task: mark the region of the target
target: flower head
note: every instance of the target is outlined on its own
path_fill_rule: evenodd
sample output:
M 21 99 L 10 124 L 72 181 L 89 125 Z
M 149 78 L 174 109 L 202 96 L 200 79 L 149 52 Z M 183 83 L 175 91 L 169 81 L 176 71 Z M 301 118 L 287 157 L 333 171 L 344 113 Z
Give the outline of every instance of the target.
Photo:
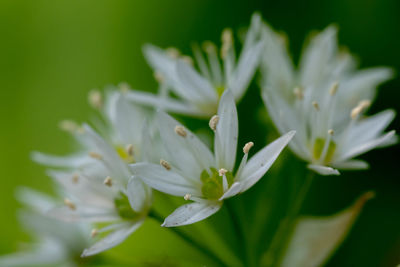
M 139 103 L 151 105 L 161 108 L 168 111 L 205 117 L 210 116 L 216 112 L 219 99 L 224 91 L 229 88 L 237 101 L 242 97 L 250 82 L 258 66 L 262 47 L 262 43 L 259 39 L 259 31 L 261 19 L 259 15 L 253 15 L 251 26 L 247 33 L 242 51 L 237 60 L 233 40 L 233 35 L 231 29 L 225 29 L 222 34 L 222 46 L 220 50 L 220 59 L 217 47 L 209 41 L 203 43 L 203 49 L 207 56 L 207 61 L 204 57 L 200 49 L 197 45 L 193 46 L 193 50 L 195 61 L 187 56 L 181 55 L 177 49 L 168 49 L 164 50 L 152 45 L 146 45 L 143 50 L 147 60 L 157 74 L 157 78 L 161 84 L 160 89 L 161 92 L 159 96 L 141 92 L 133 91 L 128 94 L 131 100 Z M 179 100 L 167 96 L 170 89 L 174 94 L 178 96 Z M 197 70 L 194 66 L 194 62 L 197 62 Z
M 81 150 L 76 155 L 64 157 L 50 156 L 39 153 L 34 154 L 35 160 L 55 168 L 47 173 L 61 186 L 65 198 L 62 205 L 53 209 L 48 213 L 54 217 L 66 221 L 83 221 L 95 224 L 106 223 L 105 227 L 98 229 L 96 225 L 91 232 L 92 237 L 105 236 L 92 246 L 83 252 L 83 256 L 89 256 L 116 246 L 123 241 L 143 223 L 150 209 L 152 202 L 152 190 L 140 180 L 134 177 L 130 169 L 129 164 L 142 161 L 152 161 L 155 153 L 159 153 L 152 134 L 143 117 L 139 117 L 140 113 L 139 108 L 126 101 L 124 95 L 115 91 L 109 93 L 104 102 L 98 94 L 91 93 L 94 108 L 98 108 L 103 117 L 102 123 L 98 123 L 98 127 L 104 135 L 100 135 L 88 125 L 73 127 L 68 127 L 81 146 Z
M 184 197 L 185 200 L 190 200 L 194 202 L 182 206 L 173 212 L 164 222 L 162 226 L 177 226 L 189 224 L 205 219 L 219 210 L 224 199 L 231 197 L 245 191 L 255 184 L 267 171 L 283 149 L 294 135 L 294 131 L 289 132 L 261 150 L 248 161 L 248 154 L 253 142 L 246 143 L 243 150 L 244 154 L 240 165 L 235 172 L 235 167 L 238 133 L 238 120 L 234 97 L 228 89 L 222 96 L 220 101 L 217 115 L 212 118 L 211 128 L 215 131 L 214 144 L 214 154 L 190 131 L 168 115 L 162 112 L 157 115 L 162 139 L 168 156 L 163 160 L 161 164 L 141 163 L 131 165 L 133 172 L 146 183 L 155 189 L 172 195 Z
M 297 134 L 289 146 L 295 154 L 309 163 L 309 168 L 323 175 L 339 174 L 338 169 L 360 169 L 369 167 L 366 162 L 351 159 L 372 149 L 392 144 L 397 141 L 394 131 L 384 134 L 384 130 L 394 118 L 394 113 L 391 109 L 370 117 L 363 116 L 375 94 L 376 86 L 392 76 L 392 71 L 387 68 L 374 68 L 358 71 L 355 60 L 347 51 L 338 49 L 336 39 L 336 29 L 333 25 L 311 38 L 302 55 L 298 69 L 296 70 L 286 50 L 285 38 L 275 32 L 266 23 L 262 27 L 262 34 L 265 44 L 264 57 L 262 61 L 263 86 L 263 98 L 270 116 L 281 134 L 289 129 L 296 129 Z

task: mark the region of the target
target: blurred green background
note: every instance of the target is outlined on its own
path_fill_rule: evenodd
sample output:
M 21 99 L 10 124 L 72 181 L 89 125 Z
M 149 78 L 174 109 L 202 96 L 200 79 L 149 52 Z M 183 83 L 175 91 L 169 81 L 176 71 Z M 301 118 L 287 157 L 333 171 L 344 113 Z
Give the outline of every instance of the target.
M 18 226 L 15 212 L 19 205 L 14 198 L 14 189 L 20 185 L 25 185 L 51 193 L 52 187 L 44 173 L 44 169 L 30 161 L 29 154 L 33 149 L 59 154 L 71 151 L 71 139 L 56 126 L 59 121 L 66 118 L 84 121 L 93 115 L 87 104 L 87 92 L 91 89 L 126 81 L 137 89 L 153 91 L 157 88 L 150 69 L 146 64 L 141 52 L 141 46 L 147 41 L 163 47 L 175 46 L 188 53 L 192 41 L 212 40 L 219 43 L 222 28 L 231 27 L 236 30 L 249 24 L 251 14 L 255 11 L 260 11 L 265 19 L 277 29 L 287 32 L 293 57 L 297 59 L 305 36 L 311 29 L 321 29 L 333 22 L 340 26 L 339 38 L 340 43 L 349 47 L 351 51 L 360 57 L 362 67 L 385 65 L 400 69 L 400 0 L 342 0 L 330 1 L 308 0 L 304 1 L 288 0 L 279 1 L 191 0 L 106 1 L 102 0 L 83 1 L 69 0 L 56 1 L 0 0 L 0 166 L 2 181 L 0 188 L 0 254 L 8 253 L 17 249 L 19 241 L 28 239 Z M 362 157 L 371 163 L 370 171 L 348 172 L 339 177 L 324 177 L 315 181 L 303 212 L 317 214 L 329 214 L 347 206 L 362 192 L 372 189 L 376 191 L 378 197 L 367 205 L 349 237 L 327 266 L 393 266 L 400 263 L 400 203 L 399 146 L 387 149 L 374 151 Z M 179 248 L 172 252 L 165 232 L 151 234 L 151 229 L 157 227 L 151 223 L 135 235 L 115 253 L 128 259 L 137 248 L 142 255 L 167 252 L 172 256 L 179 255 Z M 382 86 L 371 112 L 391 107 L 400 110 L 400 79 L 396 78 Z M 252 103 L 252 99 L 260 103 L 253 83 L 252 93 L 239 108 Z M 399 117 L 390 127 L 399 130 Z M 149 234 L 152 241 L 143 242 Z M 136 244 L 134 240 L 140 240 L 144 243 Z M 196 254 L 188 252 L 186 258 Z

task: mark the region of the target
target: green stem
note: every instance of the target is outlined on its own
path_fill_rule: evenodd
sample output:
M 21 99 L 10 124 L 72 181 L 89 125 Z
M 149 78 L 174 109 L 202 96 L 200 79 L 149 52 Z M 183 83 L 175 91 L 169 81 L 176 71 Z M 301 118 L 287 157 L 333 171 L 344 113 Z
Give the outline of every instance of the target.
M 268 266 L 278 266 L 281 256 L 284 251 L 286 242 L 292 232 L 293 228 L 295 225 L 296 219 L 299 213 L 312 183 L 314 177 L 314 173 L 310 171 L 305 180 L 299 192 L 296 197 L 293 205 L 289 209 L 287 216 L 283 219 L 278 228 L 271 242 L 271 244 L 267 252 L 263 258 L 263 262 Z
M 246 266 L 250 266 L 249 264 L 250 260 L 250 256 L 247 249 L 245 235 L 241 226 L 239 222 L 239 219 L 236 214 L 231 202 L 229 202 L 233 200 L 227 200 L 229 201 L 225 201 L 224 205 L 225 205 L 230 216 L 231 221 L 234 229 L 238 238 L 239 244 L 240 249 L 242 253 L 242 261 L 247 264 L 243 264 Z
M 221 266 L 226 266 L 226 264 L 217 256 L 210 250 L 205 246 L 201 244 L 188 235 L 177 227 L 168 227 L 168 229 L 175 233 L 179 237 L 186 242 L 191 245 L 199 251 L 210 258 Z M 162 224 L 164 220 L 163 217 L 153 210 L 151 210 L 148 216 L 153 219 Z

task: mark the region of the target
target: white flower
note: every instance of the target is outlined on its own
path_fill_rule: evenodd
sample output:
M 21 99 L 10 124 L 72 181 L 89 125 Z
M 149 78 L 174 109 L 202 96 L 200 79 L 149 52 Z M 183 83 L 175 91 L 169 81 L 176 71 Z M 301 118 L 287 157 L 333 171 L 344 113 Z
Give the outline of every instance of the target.
M 222 96 L 219 104 L 218 115 L 211 117 L 210 126 L 215 131 L 214 146 L 215 154 L 213 155 L 209 148 L 202 143 L 195 135 L 175 120 L 163 112 L 158 113 L 158 121 L 162 139 L 167 151 L 168 157 L 162 160 L 161 164 L 141 163 L 130 165 L 136 176 L 140 178 L 150 186 L 157 190 L 176 196 L 182 196 L 186 200 L 193 200 L 194 203 L 183 205 L 166 218 L 163 226 L 170 227 L 191 224 L 209 217 L 220 209 L 224 199 L 228 198 L 245 191 L 255 184 L 267 171 L 283 149 L 294 135 L 294 131 L 289 132 L 261 150 L 247 162 L 249 149 L 254 145 L 251 141 L 244 146 L 244 155 L 239 167 L 234 174 L 238 136 L 238 123 L 236 107 L 232 93 L 228 89 Z
M 216 113 L 219 99 L 226 88 L 230 89 L 237 101 L 241 99 L 247 88 L 258 66 L 262 47 L 262 43 L 259 39 L 259 31 L 261 19 L 257 14 L 253 16 L 251 25 L 247 33 L 241 54 L 236 61 L 232 30 L 228 29 L 224 30 L 222 34 L 222 46 L 220 51 L 222 62 L 222 67 L 216 46 L 210 42 L 206 42 L 202 45 L 208 57 L 208 63 L 204 58 L 200 49 L 196 46 L 193 47 L 194 56 L 197 64 L 198 70 L 194 68 L 192 59 L 187 56 L 181 56 L 179 52 L 175 49 L 170 49 L 164 50 L 152 45 L 146 45 L 143 50 L 147 60 L 157 74 L 156 76 L 161 84 L 161 92 L 158 96 L 148 93 L 136 91 L 131 91 L 128 95 L 132 101 L 143 104 L 151 105 L 171 112 L 206 117 Z M 169 88 L 178 98 L 178 99 L 167 96 Z
M 34 153 L 34 160 L 58 169 L 47 172 L 61 185 L 65 197 L 63 206 L 51 210 L 50 215 L 65 221 L 83 221 L 95 223 L 109 223 L 105 228 L 92 230 L 93 238 L 106 232 L 111 232 L 91 247 L 83 252 L 83 256 L 92 255 L 113 247 L 122 242 L 143 223 L 150 209 L 152 201 L 152 193 L 150 188 L 137 178 L 132 178 L 132 173 L 128 164 L 140 161 L 151 161 L 155 153 L 159 152 L 146 123 L 143 123 L 144 118 L 138 117 L 137 108 L 127 101 L 122 94 L 114 92 L 110 93 L 103 104 L 98 94 L 91 92 L 91 104 L 97 108 L 101 108 L 101 112 L 104 113 L 107 127 L 98 126 L 106 136 L 107 141 L 86 124 L 82 127 L 69 123 L 62 125 L 71 131 L 82 147 L 80 152 L 75 155 L 64 157 L 50 156 L 38 153 Z
M 274 31 L 265 23 L 262 27 L 262 35 L 265 42 L 264 56 L 261 64 L 263 77 L 263 98 L 270 116 L 278 129 L 282 134 L 289 129 L 294 129 L 298 132 L 289 146 L 297 156 L 310 163 L 309 168 L 323 175 L 339 175 L 338 169 L 361 169 L 369 167 L 366 162 L 351 159 L 372 149 L 393 144 L 397 140 L 394 131 L 384 134 L 384 130 L 394 118 L 395 114 L 391 109 L 370 117 L 363 116 L 375 94 L 377 85 L 390 78 L 393 74 L 390 69 L 381 67 L 362 70 L 356 70 L 356 61 L 349 53 L 338 49 L 336 38 L 336 28 L 331 26 L 311 38 L 302 55 L 298 70 L 294 66 L 286 49 L 285 39 Z
M 56 205 L 56 201 L 48 196 L 27 188 L 19 189 L 17 196 L 21 202 L 25 204 L 28 208 L 19 213 L 19 218 L 22 225 L 26 230 L 34 239 L 34 243 L 25 245 L 27 248 L 17 253 L 0 256 L 0 266 L 5 266 L 9 267 L 16 266 L 58 266 L 64 264 L 67 266 L 79 266 L 77 261 L 82 250 L 90 244 L 90 239 L 86 232 L 90 226 L 86 224 L 73 224 L 62 222 L 46 216 L 47 211 Z

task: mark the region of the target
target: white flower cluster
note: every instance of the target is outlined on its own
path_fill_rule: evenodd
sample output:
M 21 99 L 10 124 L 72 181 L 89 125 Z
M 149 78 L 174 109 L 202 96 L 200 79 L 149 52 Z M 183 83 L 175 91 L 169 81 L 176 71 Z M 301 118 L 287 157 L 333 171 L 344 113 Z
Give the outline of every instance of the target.
M 160 84 L 160 91 L 157 95 L 128 89 L 126 85 L 106 90 L 104 95 L 98 91 L 89 92 L 89 102 L 101 116 L 90 126 L 86 124 L 80 125 L 72 121 L 63 121 L 60 126 L 75 138 L 80 148 L 75 154 L 67 156 L 52 156 L 36 152 L 32 155 L 34 160 L 49 167 L 48 175 L 57 183 L 63 201 L 46 201 L 46 212 L 41 211 L 42 227 L 47 227 L 46 220 L 52 220 L 51 227 L 55 226 L 54 219 L 65 221 L 60 226 L 63 230 L 55 230 L 42 242 L 46 248 L 49 241 L 57 240 L 57 245 L 51 245 L 52 249 L 58 249 L 51 260 L 58 261 L 72 250 L 84 248 L 82 256 L 94 255 L 118 245 L 142 225 L 152 212 L 152 189 L 183 198 L 189 203 L 178 208 L 164 220 L 161 226 L 172 227 L 190 224 L 206 219 L 220 209 L 225 199 L 238 195 L 256 184 L 265 174 L 288 143 L 295 154 L 308 163 L 309 168 L 323 175 L 339 174 L 338 169 L 358 169 L 368 167 L 366 162 L 351 159 L 374 148 L 392 144 L 397 141 L 394 132 L 382 133 L 394 117 L 394 112 L 389 110 L 370 117 L 363 116 L 374 96 L 377 85 L 391 77 L 391 69 L 377 68 L 359 71 L 355 69 L 355 60 L 348 52 L 339 50 L 336 43 L 336 28 L 330 27 L 311 38 L 304 52 L 298 68 L 294 67 L 286 50 L 285 39 L 262 21 L 260 16 L 254 15 L 244 40 L 242 51 L 237 58 L 234 47 L 232 30 L 223 30 L 220 58 L 216 46 L 210 42 L 203 43 L 206 58 L 196 45 L 193 51 L 196 62 L 174 49 L 163 50 L 152 45 L 145 45 L 144 53 Z M 251 141 L 241 144 L 238 140 L 239 127 L 236 104 L 243 96 L 260 65 L 262 96 L 271 119 L 282 136 L 249 158 L 249 151 L 255 145 Z M 165 112 L 177 113 L 210 119 L 208 124 L 214 134 L 213 151 L 192 132 Z M 43 249 L 19 254 L 17 263 L 32 263 L 32 259 L 43 259 Z M 24 195 L 23 200 L 27 203 L 45 203 L 34 193 Z M 75 234 L 67 234 L 66 222 L 79 224 L 68 224 L 81 235 L 73 241 Z M 238 143 L 244 147 L 241 162 L 236 164 Z M 13 255 L 0 260 L 13 266 Z M 89 227 L 89 234 L 81 232 Z M 91 235 L 91 241 L 84 238 Z

